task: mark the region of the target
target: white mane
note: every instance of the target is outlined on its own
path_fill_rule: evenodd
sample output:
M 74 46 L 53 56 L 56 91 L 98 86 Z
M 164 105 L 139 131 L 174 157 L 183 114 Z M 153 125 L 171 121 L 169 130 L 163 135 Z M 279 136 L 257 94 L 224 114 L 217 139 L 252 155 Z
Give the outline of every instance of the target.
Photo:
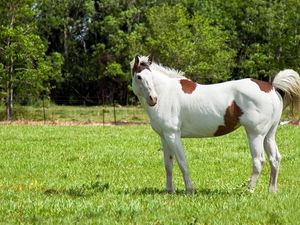
M 171 78 L 187 78 L 184 76 L 184 72 L 174 69 L 164 66 L 160 64 L 158 64 L 154 62 L 152 62 L 150 66 L 149 66 L 151 70 L 153 70 L 163 74 Z M 145 62 L 147 63 L 149 59 L 149 56 L 139 56 L 140 63 L 141 62 Z M 133 59 L 130 64 L 131 68 L 131 70 L 133 69 L 134 61 Z
M 178 70 L 163 66 L 159 64 L 153 62 L 150 66 L 150 69 L 162 73 L 167 76 L 171 78 L 185 78 L 184 73 L 185 72 L 179 71 Z

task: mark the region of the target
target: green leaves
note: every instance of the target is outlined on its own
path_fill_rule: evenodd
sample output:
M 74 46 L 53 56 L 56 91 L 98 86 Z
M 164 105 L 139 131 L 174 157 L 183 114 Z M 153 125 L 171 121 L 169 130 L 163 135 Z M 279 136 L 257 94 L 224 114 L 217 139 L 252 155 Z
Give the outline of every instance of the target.
M 223 4 L 217 0 L 219 8 L 217 10 L 210 4 L 205 5 L 204 13 L 208 11 L 211 15 L 214 11 L 219 13 L 212 16 L 215 22 L 222 25 L 230 34 L 230 44 L 237 52 L 236 59 L 235 74 L 232 76 L 236 78 L 253 77 L 266 80 L 275 76 L 279 70 L 286 68 L 292 68 L 299 71 L 299 47 L 300 42 L 298 38 L 299 34 L 299 13 L 295 12 L 300 9 L 300 3 L 293 0 L 283 1 L 274 1 L 270 2 L 261 0 L 241 1 L 233 1 Z M 215 17 L 221 13 L 225 18 Z M 206 17 L 211 17 L 207 12 Z
M 106 76 L 113 78 L 120 77 L 118 78 L 125 79 L 126 77 L 126 73 L 123 72 L 122 69 L 121 65 L 115 62 L 111 63 L 107 66 L 105 71 L 104 74 Z
M 232 70 L 235 53 L 226 43 L 227 37 L 225 32 L 221 31 L 218 27 L 210 25 L 209 19 L 203 17 L 196 12 L 194 15 L 189 15 L 188 10 L 181 4 L 173 6 L 153 7 L 146 12 L 149 25 L 149 37 L 147 40 L 148 49 L 150 49 L 158 55 L 160 60 L 166 65 L 185 71 L 189 77 L 202 82 L 215 82 L 228 79 Z
M 122 104 L 126 104 L 132 92 L 127 88 L 130 82 L 130 72 L 129 63 L 136 54 L 154 54 L 155 60 L 163 64 L 186 72 L 186 76 L 201 83 L 213 83 L 233 79 L 248 77 L 270 80 L 280 69 L 287 68 L 300 69 L 300 28 L 300 2 L 295 0 L 275 1 L 254 0 L 248 1 L 233 0 L 226 3 L 222 0 L 182 1 L 164 1 L 78 0 L 10 0 L 0 2 L 0 59 L 3 66 L 0 88 L 0 92 L 6 92 L 6 81 L 10 80 L 14 81 L 13 88 L 23 90 L 30 87 L 37 95 L 42 89 L 49 93 L 52 87 L 56 87 L 52 95 L 67 95 L 64 99 L 75 99 L 79 104 L 82 98 L 99 105 L 108 95 L 111 103 L 115 97 Z M 13 96 L 21 96 L 16 89 Z M 28 82 L 24 87 L 18 85 Z
M 18 96 L 18 97 L 22 96 L 22 101 L 25 99 L 32 98 L 32 96 L 38 97 L 40 92 L 45 91 L 49 92 L 50 86 L 48 82 L 49 79 L 60 78 L 62 61 L 58 55 L 54 53 L 48 57 L 45 54 L 47 47 L 36 32 L 35 24 L 32 22 L 34 14 L 32 8 L 33 2 L 28 0 L 20 2 L 9 1 L 1 4 L 0 12 L 7 10 L 9 12 L 6 17 L 0 19 L 2 25 L 0 28 L 0 60 L 3 65 L 1 70 L 0 91 L 7 93 L 5 97 L 7 102 L 7 107 L 10 107 L 10 112 L 7 116 L 10 120 L 12 117 L 12 113 L 13 97 Z M 48 63 L 49 58 L 53 59 L 54 64 Z M 55 63 L 55 67 L 51 68 Z

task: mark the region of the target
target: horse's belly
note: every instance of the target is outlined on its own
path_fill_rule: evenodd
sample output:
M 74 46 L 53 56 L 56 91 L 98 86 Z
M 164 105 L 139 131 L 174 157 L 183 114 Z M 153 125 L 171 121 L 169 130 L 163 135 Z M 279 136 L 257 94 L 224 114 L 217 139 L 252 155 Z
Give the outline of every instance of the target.
M 183 121 L 181 128 L 181 136 L 184 137 L 192 137 L 190 138 L 197 137 L 213 137 L 218 129 L 219 125 L 223 123 L 223 121 L 218 121 L 218 119 L 213 120 L 215 121 L 197 121 L 191 122 Z
M 195 130 L 181 129 L 181 137 L 186 138 L 196 138 L 207 137 L 211 137 L 213 136 L 212 132 L 208 132 L 203 130 L 197 130 L 197 131 Z
M 181 131 L 181 137 L 186 138 L 194 138 L 209 137 L 213 137 L 225 135 L 232 132 L 240 127 L 240 124 L 239 124 L 234 127 L 232 127 L 228 128 L 222 125 L 221 125 L 217 127 L 207 127 L 205 128 L 201 126 L 196 128 L 193 128 L 182 126 Z

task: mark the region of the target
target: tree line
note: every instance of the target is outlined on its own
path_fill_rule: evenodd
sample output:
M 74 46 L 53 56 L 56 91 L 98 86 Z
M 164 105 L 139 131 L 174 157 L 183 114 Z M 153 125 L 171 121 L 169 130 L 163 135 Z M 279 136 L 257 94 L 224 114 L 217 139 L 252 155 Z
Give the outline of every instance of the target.
M 42 98 L 48 98 L 59 104 L 83 104 L 88 105 L 117 103 L 122 104 L 130 104 L 136 101 L 131 90 L 131 79 L 129 63 L 136 54 L 152 54 L 155 60 L 165 65 L 185 72 L 187 77 L 201 83 L 212 83 L 234 79 L 249 77 L 270 81 L 278 71 L 285 68 L 292 68 L 299 71 L 300 15 L 300 2 L 296 0 L 251 0 L 247 1 L 235 0 L 228 1 L 218 0 L 186 0 L 182 1 L 174 0 L 24 0 L 7 0 L 0 2 L 0 91 L 0 101 L 6 105 L 7 119 L 13 119 L 13 103 L 30 104 Z

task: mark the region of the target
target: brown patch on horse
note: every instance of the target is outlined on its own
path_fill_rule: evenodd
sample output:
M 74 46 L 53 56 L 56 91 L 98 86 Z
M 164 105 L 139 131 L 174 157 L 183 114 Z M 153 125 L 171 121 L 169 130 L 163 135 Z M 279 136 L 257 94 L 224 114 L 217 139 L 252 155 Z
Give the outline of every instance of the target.
M 264 81 L 253 79 L 251 77 L 251 81 L 255 82 L 259 87 L 261 91 L 268 93 L 269 92 L 273 89 L 273 86 L 269 83 Z
M 182 87 L 183 92 L 188 94 L 192 94 L 193 92 L 196 88 L 197 84 L 194 82 L 190 80 L 186 79 L 182 79 L 181 78 L 180 83 Z
M 239 125 L 239 119 L 240 117 L 243 113 L 241 109 L 236 103 L 234 100 L 231 105 L 227 107 L 224 117 L 224 124 L 226 125 L 220 125 L 217 130 L 214 134 L 214 136 L 220 136 L 231 132 L 236 129 Z

